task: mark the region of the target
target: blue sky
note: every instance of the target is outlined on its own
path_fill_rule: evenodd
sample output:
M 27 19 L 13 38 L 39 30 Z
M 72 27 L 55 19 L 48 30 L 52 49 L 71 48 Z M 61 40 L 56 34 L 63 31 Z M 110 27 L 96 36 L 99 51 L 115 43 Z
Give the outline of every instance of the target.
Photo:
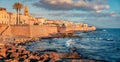
M 19 0 L 19 1 L 25 5 L 27 5 L 29 8 L 29 12 L 32 16 L 37 17 L 42 17 L 50 19 L 61 20 L 67 20 L 75 22 L 84 23 L 88 23 L 88 24 L 97 26 L 99 28 L 120 28 L 120 0 Z M 0 7 L 5 7 L 10 12 L 16 12 L 12 7 L 13 4 L 18 1 L 18 0 L 0 0 Z

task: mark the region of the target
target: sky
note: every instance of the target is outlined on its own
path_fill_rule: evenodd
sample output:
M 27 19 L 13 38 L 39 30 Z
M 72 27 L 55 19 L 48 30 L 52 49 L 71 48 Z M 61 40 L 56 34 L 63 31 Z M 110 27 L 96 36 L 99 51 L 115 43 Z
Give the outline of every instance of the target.
M 34 16 L 35 17 L 43 17 L 48 19 L 57 20 L 65 20 L 72 21 L 76 23 L 88 23 L 89 25 L 93 25 L 99 28 L 120 28 L 120 0 L 19 0 L 20 4 L 21 3 L 29 7 L 29 11 L 30 15 Z M 18 1 L 18 0 L 0 0 L 0 7 L 2 7 L 6 8 L 8 12 L 14 12 L 14 13 L 16 12 L 12 7 L 14 3 Z

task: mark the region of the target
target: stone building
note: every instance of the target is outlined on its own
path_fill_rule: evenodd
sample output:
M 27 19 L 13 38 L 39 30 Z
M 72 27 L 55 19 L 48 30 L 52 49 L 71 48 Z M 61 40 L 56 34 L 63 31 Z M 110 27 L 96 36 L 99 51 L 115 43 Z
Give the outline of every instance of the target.
M 7 12 L 6 8 L 0 8 L 0 24 L 5 24 L 16 25 L 17 23 L 16 24 L 17 20 L 17 14 L 15 13 Z M 19 24 L 28 24 L 33 25 L 35 22 L 36 21 L 38 20 L 36 18 L 29 15 L 28 11 L 28 7 L 26 6 L 25 5 L 24 14 L 19 14 L 19 19 L 20 17 L 19 22 Z
M 29 16 L 29 11 L 27 6 L 24 6 L 24 13 L 23 14 L 19 14 L 18 18 L 19 18 L 18 24 L 17 22 L 17 14 L 15 13 L 7 12 L 6 8 L 0 8 L 0 24 L 14 25 L 19 24 L 20 25 L 25 25 L 23 24 L 27 25 L 25 24 L 31 25 L 35 25 L 35 24 L 39 25 L 48 24 L 56 24 L 60 25 L 65 24 L 65 26 L 69 26 L 72 25 L 72 22 L 68 21 L 58 20 L 50 20 L 40 17 L 38 17 L 36 18 L 30 15 Z
M 9 14 L 6 10 L 6 8 L 0 8 L 0 24 L 9 24 L 10 20 L 10 12 Z
M 41 17 L 38 17 L 36 18 L 37 20 L 36 24 L 37 23 L 40 25 L 44 25 L 42 24 L 46 23 L 46 19 Z

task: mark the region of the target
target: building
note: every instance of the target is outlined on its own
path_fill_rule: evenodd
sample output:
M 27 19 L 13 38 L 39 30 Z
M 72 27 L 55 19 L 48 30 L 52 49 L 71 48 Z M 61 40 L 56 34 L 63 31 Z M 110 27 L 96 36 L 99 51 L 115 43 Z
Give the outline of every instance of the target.
M 9 14 L 6 10 L 6 8 L 0 8 L 0 24 L 9 24 L 10 20 L 10 12 Z
M 42 24 L 46 23 L 46 19 L 41 17 L 36 18 L 37 20 L 36 24 L 37 23 L 40 25 L 44 25 Z
M 63 24 L 66 26 L 72 26 L 73 24 L 73 22 L 67 21 L 63 21 Z
M 32 25 L 36 25 L 34 24 L 40 25 L 47 24 L 51 25 L 50 24 L 62 26 L 64 24 L 66 26 L 70 26 L 74 23 L 73 22 L 60 20 L 50 20 L 40 17 L 36 17 L 38 18 L 32 17 L 33 16 L 29 15 L 29 11 L 27 6 L 24 6 L 24 14 L 20 14 L 18 15 L 15 13 L 7 12 L 6 8 L 0 8 L 0 24 L 6 24 L 11 25 L 15 25 L 19 24 L 20 25 L 25 25 L 23 24 L 27 25 L 25 24 Z M 19 19 L 20 20 L 17 20 L 17 16 Z
M 17 14 L 15 13 L 7 12 L 6 8 L 0 8 L 0 24 L 4 24 L 15 25 L 17 24 Z M 38 20 L 36 18 L 29 15 L 28 11 L 28 7 L 26 6 L 25 5 L 24 14 L 19 14 L 18 18 L 19 16 L 19 20 L 18 23 L 21 24 L 27 24 L 32 25 Z

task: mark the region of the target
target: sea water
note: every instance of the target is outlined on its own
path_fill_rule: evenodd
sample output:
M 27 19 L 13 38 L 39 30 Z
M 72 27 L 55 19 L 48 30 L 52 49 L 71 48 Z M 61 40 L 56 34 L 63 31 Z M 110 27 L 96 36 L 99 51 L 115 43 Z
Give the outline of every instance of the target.
M 62 53 L 66 52 L 69 52 L 72 47 L 76 48 L 76 50 L 74 50 L 80 54 L 78 55 L 82 55 L 83 58 L 88 59 L 103 60 L 111 62 L 120 62 L 120 29 L 97 29 L 96 31 L 84 32 L 78 32 L 74 34 L 77 36 L 81 36 L 84 38 L 59 38 L 49 39 L 45 39 L 39 42 L 36 42 L 28 46 L 27 45 L 27 49 L 34 51 L 35 51 L 49 50 L 47 49 L 51 50 L 49 49 L 54 50 Z

